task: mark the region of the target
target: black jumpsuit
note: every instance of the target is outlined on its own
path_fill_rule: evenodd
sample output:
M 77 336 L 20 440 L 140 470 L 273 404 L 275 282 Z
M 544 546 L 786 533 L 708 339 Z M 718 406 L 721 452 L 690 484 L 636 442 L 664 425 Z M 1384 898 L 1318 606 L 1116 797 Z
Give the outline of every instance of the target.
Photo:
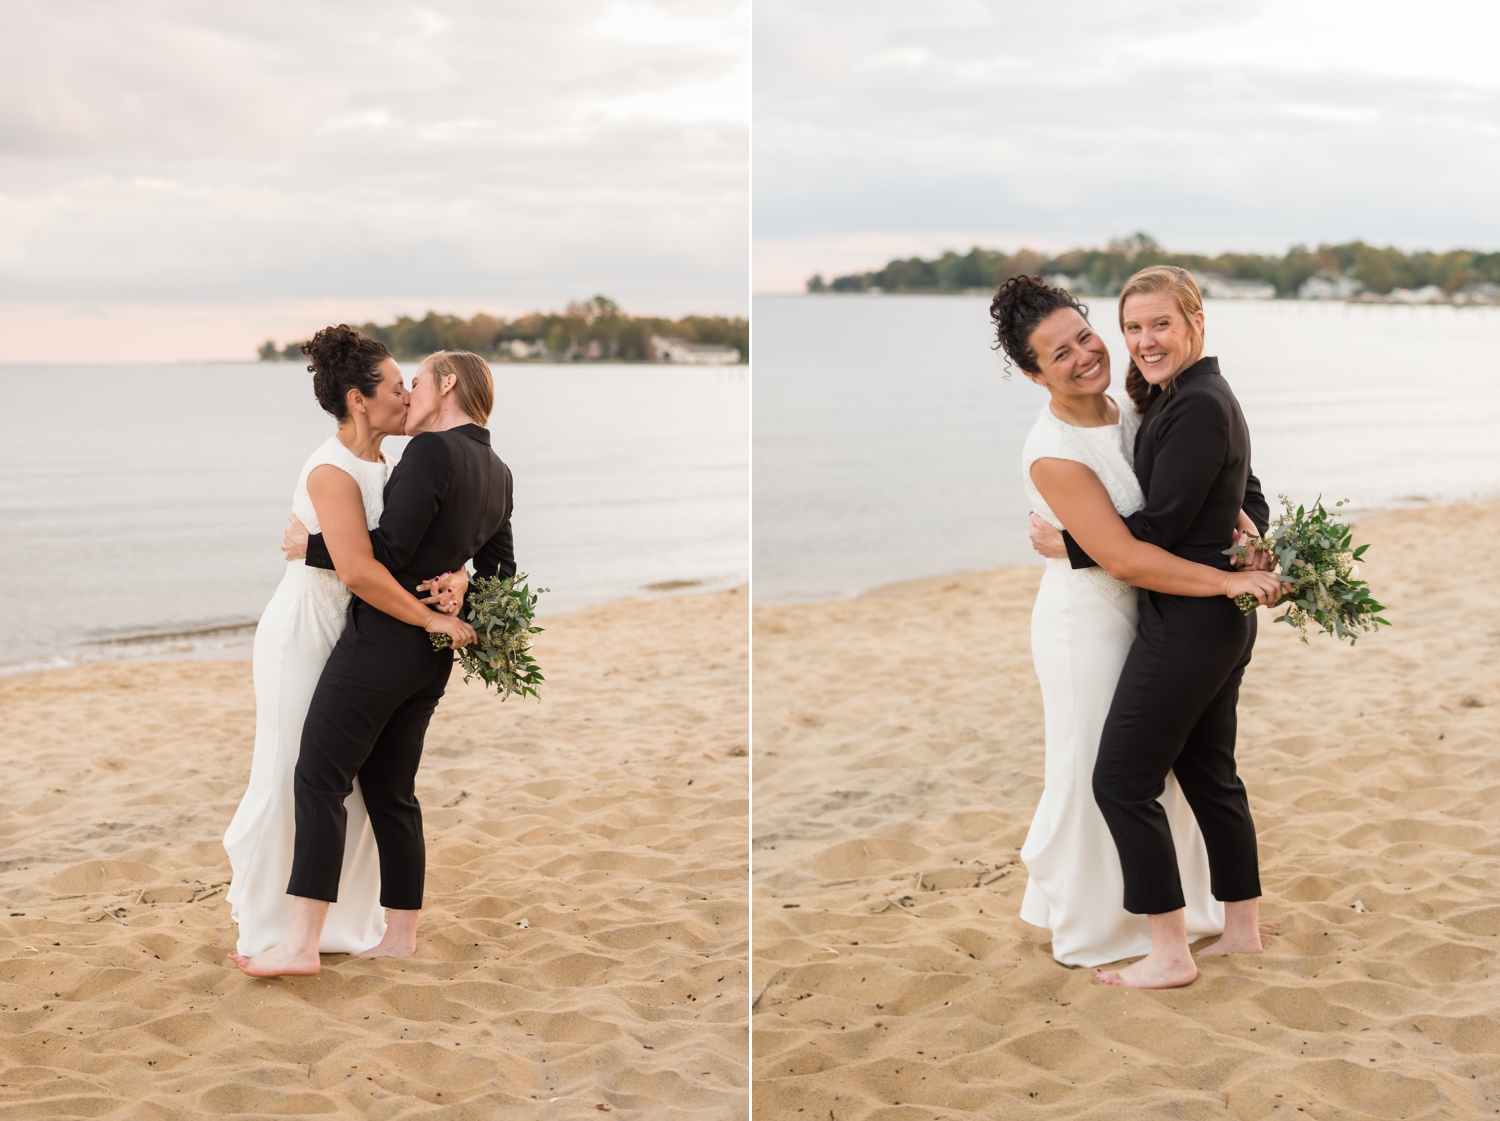
M 1246 616 L 1227 596 L 1191 597 L 1139 590 L 1139 629 L 1122 671 L 1102 734 L 1093 777 L 1094 796 L 1114 839 L 1122 864 L 1125 910 L 1140 914 L 1164 914 L 1185 906 L 1169 823 L 1159 801 L 1168 771 L 1174 772 L 1204 835 L 1215 898 L 1228 903 L 1260 896 L 1255 829 L 1234 760 L 1238 691 L 1256 636 L 1255 615 Z M 1225 555 L 1242 508 L 1264 533 L 1270 512 L 1251 469 L 1249 432 L 1237 402 L 1213 358 L 1207 356 L 1187 369 L 1150 403 L 1137 436 L 1134 467 L 1147 503 L 1125 520 L 1134 536 L 1186 559 L 1226 570 L 1232 566 Z M 1074 568 L 1094 563 L 1067 537 Z
M 355 597 L 351 603 L 348 622 L 324 668 L 306 716 L 294 782 L 296 834 L 288 895 L 337 901 L 346 830 L 345 802 L 358 776 L 379 852 L 382 906 L 415 911 L 423 905 L 425 854 L 421 810 L 413 788 L 428 724 L 448 682 L 455 653 L 450 649 L 435 652 L 424 629 L 395 619 Z M 467 424 L 413 437 L 386 485 L 382 518 L 370 535 L 374 555 L 408 592 L 436 574 L 457 570 L 473 558 L 476 576 L 514 576 L 511 472 L 492 450 L 487 429 Z M 321 534 L 308 539 L 307 565 L 334 568 Z

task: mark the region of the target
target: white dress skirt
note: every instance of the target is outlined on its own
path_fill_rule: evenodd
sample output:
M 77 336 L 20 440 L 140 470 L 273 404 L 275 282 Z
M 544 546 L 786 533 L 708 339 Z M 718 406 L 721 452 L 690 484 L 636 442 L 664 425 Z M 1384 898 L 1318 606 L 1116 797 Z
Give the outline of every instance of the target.
M 300 561 L 292 561 L 260 620 L 254 641 L 253 675 L 256 704 L 256 734 L 248 787 L 223 839 L 233 870 L 227 898 L 239 930 L 237 952 L 250 957 L 279 943 L 290 928 L 293 900 L 287 893 L 295 836 L 293 781 L 306 714 L 327 659 L 344 629 L 351 594 L 332 571 L 310 568 Z M 338 900 L 330 905 L 319 948 L 322 953 L 357 953 L 376 945 L 385 933 L 378 851 L 357 779 L 346 803 L 347 825 Z M 369 529 L 378 525 L 389 464 L 360 461 L 334 435 L 312 455 L 302 469 L 294 495 L 293 510 L 313 534 L 320 528 L 305 485 L 313 468 L 327 463 L 347 472 L 360 485 Z
M 1136 633 L 1137 591 L 1098 568 L 1074 571 L 1066 560 L 1049 560 L 1033 610 L 1031 637 L 1034 663 L 1043 694 L 1045 729 L 1044 789 L 1020 856 L 1029 876 L 1020 912 L 1023 921 L 1051 930 L 1053 957 L 1068 966 L 1096 966 L 1146 954 L 1152 946 L 1148 918 L 1124 911 L 1122 876 L 1117 848 L 1093 797 L 1092 774 L 1102 731 L 1122 668 Z M 1080 461 L 1097 474 L 1122 517 L 1139 510 L 1145 502 L 1131 465 L 1137 419 L 1129 406 L 1121 404 L 1121 424 L 1084 429 L 1062 423 L 1044 406 L 1023 451 L 1023 475 L 1035 512 L 1055 526 L 1063 528 L 1031 482 L 1030 467 L 1039 457 Z M 1207 854 L 1199 827 L 1174 777 L 1169 775 L 1160 801 L 1169 818 L 1186 904 L 1186 923 L 1190 940 L 1218 934 L 1223 930 L 1223 905 L 1211 896 Z

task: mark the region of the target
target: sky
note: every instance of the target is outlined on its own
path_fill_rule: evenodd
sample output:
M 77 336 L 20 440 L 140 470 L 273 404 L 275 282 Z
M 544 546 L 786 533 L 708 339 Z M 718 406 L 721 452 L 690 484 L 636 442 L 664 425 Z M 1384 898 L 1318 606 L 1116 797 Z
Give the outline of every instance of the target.
M 301 339 L 329 321 L 386 321 L 397 313 L 519 314 L 602 293 L 637 314 L 748 313 L 749 6 L 747 0 L 433 0 L 418 4 L 365 0 L 262 0 L 234 5 L 175 0 L 58 0 L 0 6 L 7 74 L 0 106 L 0 361 L 127 361 L 250 358 L 262 339 Z
M 1380 0 L 1079 0 L 1052 4 L 990 0 L 755 0 L 753 39 L 753 168 L 754 288 L 761 293 L 798 291 L 814 271 L 831 275 L 880 267 L 890 258 L 972 246 L 1060 250 L 1144 231 L 1177 250 L 1283 252 L 1293 244 L 1363 240 L 1406 248 L 1500 248 L 1500 4 L 1436 0 L 1417 5 Z

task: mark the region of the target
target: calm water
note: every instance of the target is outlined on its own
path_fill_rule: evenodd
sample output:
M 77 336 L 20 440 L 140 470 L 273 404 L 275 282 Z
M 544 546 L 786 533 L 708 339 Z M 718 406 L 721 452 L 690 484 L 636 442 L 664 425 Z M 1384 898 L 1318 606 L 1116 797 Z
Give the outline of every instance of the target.
M 758 602 L 791 602 L 841 597 L 907 578 L 1036 561 L 1025 538 L 1028 504 L 1020 482 L 1019 453 L 1046 395 L 1019 374 L 1004 379 L 1002 360 L 992 351 L 985 297 L 759 297 L 755 302 L 754 482 L 754 591 Z M 1255 467 L 1270 497 L 1284 491 L 1297 500 L 1351 498 L 1363 510 L 1500 494 L 1500 310 L 1212 300 L 1207 307 L 1208 354 L 1217 355 L 1252 428 Z M 1128 357 L 1115 321 L 1115 301 L 1104 298 L 1091 319 L 1109 342 L 1119 394 Z
M 0 521 L 6 545 L 0 556 L 0 669 L 118 657 L 213 651 L 228 642 L 246 645 L 244 625 L 257 619 L 285 569 L 278 545 L 300 466 L 334 427 L 314 402 L 305 368 L 294 364 L 139 366 L 13 366 L 0 368 Z M 690 371 L 654 366 L 496 366 L 497 404 L 490 426 L 496 450 L 515 472 L 517 554 L 521 568 L 552 590 L 539 609 L 554 612 L 640 592 L 657 583 L 694 580 L 703 588 L 733 586 L 748 576 L 748 378 L 743 369 Z M 204 636 L 210 627 L 243 628 Z

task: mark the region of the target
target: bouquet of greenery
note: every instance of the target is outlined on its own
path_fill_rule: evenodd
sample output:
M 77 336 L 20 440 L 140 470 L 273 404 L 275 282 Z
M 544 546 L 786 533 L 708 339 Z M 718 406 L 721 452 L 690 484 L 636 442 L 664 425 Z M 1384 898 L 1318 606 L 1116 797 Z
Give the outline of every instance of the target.
M 465 672 L 465 683 L 477 677 L 487 685 L 494 685 L 502 701 L 512 694 L 538 697 L 537 686 L 545 679 L 530 652 L 531 636 L 544 630 L 532 624 L 538 595 L 549 590 L 543 587 L 533 593 L 526 583 L 517 588 L 517 582 L 528 580 L 527 574 L 519 573 L 512 577 L 479 577 L 474 580 L 467 597 L 468 609 L 464 617 L 477 633 L 478 643 L 459 649 L 458 656 Z M 443 650 L 452 644 L 447 634 L 430 634 L 434 649 Z
M 1319 499 L 1310 511 L 1281 495 L 1284 513 L 1273 523 L 1264 537 L 1252 537 L 1244 544 L 1224 551 L 1226 555 L 1244 555 L 1257 548 L 1274 554 L 1279 560 L 1278 578 L 1289 588 L 1276 603 L 1291 605 L 1276 621 L 1287 622 L 1302 632 L 1302 641 L 1307 643 L 1307 625 L 1310 620 L 1326 632 L 1355 645 L 1359 632 L 1377 630 L 1379 626 L 1390 626 L 1389 620 L 1379 617 L 1385 608 L 1371 597 L 1367 583 L 1358 579 L 1358 562 L 1369 545 L 1352 548 L 1352 532 L 1347 525 L 1335 521 Z M 1242 593 L 1235 601 L 1247 615 L 1259 605 L 1253 596 Z

